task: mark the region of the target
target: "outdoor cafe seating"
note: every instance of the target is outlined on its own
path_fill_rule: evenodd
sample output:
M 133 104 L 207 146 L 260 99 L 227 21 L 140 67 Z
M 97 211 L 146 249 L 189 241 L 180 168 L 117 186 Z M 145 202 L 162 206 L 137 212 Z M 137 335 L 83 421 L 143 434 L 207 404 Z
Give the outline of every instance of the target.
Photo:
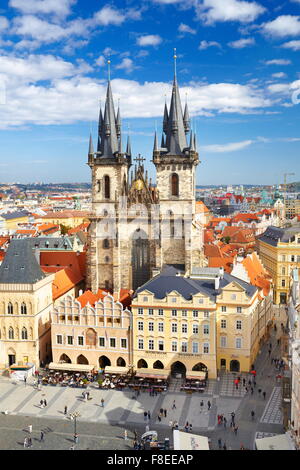
M 207 385 L 207 372 L 203 371 L 187 371 L 186 375 L 185 382 L 181 387 L 181 390 L 187 392 L 187 393 L 200 392 L 204 392 L 205 389 Z
M 104 377 L 103 381 L 99 385 L 101 388 L 122 389 L 129 385 L 128 384 L 130 380 L 130 371 L 128 367 L 120 367 L 106 366 L 104 370 Z
M 47 372 L 43 373 L 43 375 L 41 380 L 43 385 L 58 386 L 66 387 L 66 386 L 82 388 L 86 388 L 90 383 L 95 381 L 98 375 L 98 371 L 94 368 L 96 366 L 79 364 L 59 363 L 50 363 Z
M 168 387 L 168 379 L 169 373 L 162 369 L 155 369 L 141 368 L 137 369 L 136 373 L 129 385 L 130 388 L 136 391 L 153 391 L 159 393 L 164 392 L 162 391 L 167 391 Z

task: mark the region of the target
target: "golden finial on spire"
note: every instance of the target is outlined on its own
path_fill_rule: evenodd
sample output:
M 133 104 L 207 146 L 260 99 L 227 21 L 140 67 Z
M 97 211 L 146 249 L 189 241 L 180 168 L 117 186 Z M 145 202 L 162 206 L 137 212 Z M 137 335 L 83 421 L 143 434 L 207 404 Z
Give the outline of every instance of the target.
M 173 55 L 174 61 L 174 71 L 176 77 L 176 58 L 177 60 L 176 48 L 174 48 L 174 57 Z
M 109 57 L 107 61 L 108 67 L 108 79 L 110 82 L 110 67 L 111 61 Z

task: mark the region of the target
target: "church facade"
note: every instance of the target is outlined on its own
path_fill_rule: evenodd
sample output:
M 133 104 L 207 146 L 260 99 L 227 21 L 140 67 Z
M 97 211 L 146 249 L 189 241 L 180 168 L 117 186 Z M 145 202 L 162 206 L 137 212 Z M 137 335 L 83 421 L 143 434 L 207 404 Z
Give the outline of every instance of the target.
M 194 267 L 200 267 L 205 265 L 202 247 L 202 226 L 196 219 L 195 187 L 196 181 L 195 174 L 199 159 L 196 147 L 196 136 L 190 129 L 190 120 L 187 104 L 182 108 L 177 80 L 175 73 L 173 84 L 170 108 L 165 103 L 162 138 L 159 146 L 157 132 L 154 137 L 153 160 L 156 170 L 156 185 L 152 184 L 144 167 L 144 158 L 138 156 L 133 167 L 130 138 L 128 137 L 126 151 L 123 152 L 120 108 L 116 114 L 114 104 L 110 80 L 108 83 L 104 113 L 100 108 L 97 142 L 97 148 L 95 152 L 91 135 L 90 138 L 88 160 L 92 176 L 92 210 L 88 241 L 88 260 L 87 287 L 96 293 L 100 287 L 117 293 L 123 288 L 135 290 L 146 282 L 166 265 L 176 265 L 188 272 Z

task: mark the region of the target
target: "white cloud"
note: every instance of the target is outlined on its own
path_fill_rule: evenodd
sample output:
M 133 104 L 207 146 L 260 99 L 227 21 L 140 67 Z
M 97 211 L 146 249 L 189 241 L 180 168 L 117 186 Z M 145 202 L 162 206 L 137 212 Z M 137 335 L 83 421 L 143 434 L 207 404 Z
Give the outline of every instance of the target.
M 130 73 L 137 67 L 135 67 L 133 62 L 130 58 L 126 57 L 127 58 L 123 58 L 122 62 L 118 65 L 117 64 L 116 69 L 121 69 L 125 70 L 126 73 Z
M 140 46 L 154 46 L 158 45 L 162 42 L 162 38 L 158 35 L 143 35 L 137 39 L 137 44 Z
M 292 62 L 288 59 L 271 59 L 273 60 L 264 61 L 265 65 L 290 65 L 291 63 Z
M 238 151 L 248 147 L 254 143 L 256 141 L 252 140 L 245 140 L 247 141 L 236 142 L 224 144 L 216 144 L 204 146 L 201 147 L 201 151 L 202 150 L 209 153 L 222 153 Z
M 288 49 L 292 49 L 292 50 L 296 51 L 300 50 L 300 40 L 294 40 L 287 42 L 281 45 L 280 47 Z
M 288 76 L 283 72 L 279 72 L 277 73 L 273 73 L 272 76 L 274 78 L 285 78 Z
M 6 17 L 2 16 L 0 16 L 0 31 L 2 31 L 7 30 L 9 26 L 9 22 Z
M 229 46 L 233 48 L 240 49 L 250 46 L 255 44 L 255 39 L 253 38 L 242 39 L 244 38 L 234 41 L 228 43 Z
M 271 94 L 287 95 L 291 95 L 293 91 L 298 90 L 300 90 L 300 80 L 297 80 L 290 83 L 283 83 L 273 84 L 268 86 L 268 89 Z
M 197 4 L 196 9 L 198 18 L 208 24 L 212 24 L 216 22 L 236 21 L 244 23 L 248 23 L 253 21 L 266 10 L 266 9 L 256 2 L 252 2 L 239 0 L 203 0 L 203 2 Z
M 200 50 L 204 50 L 210 47 L 216 47 L 221 48 L 221 46 L 218 42 L 214 41 L 210 41 L 202 40 L 200 43 L 199 48 Z
M 106 5 L 94 15 L 94 18 L 97 23 L 101 25 L 106 26 L 110 24 L 118 25 L 122 24 L 125 20 L 126 19 L 126 15 L 122 13 L 108 5 Z
M 40 14 L 38 13 L 47 14 L 54 14 L 58 16 L 67 16 L 71 11 L 71 6 L 76 3 L 77 0 L 9 0 L 9 6 L 17 9 L 24 14 Z
M 101 55 L 96 59 L 95 63 L 96 65 L 102 67 L 106 66 L 107 61 L 105 57 L 103 56 L 105 55 Z
M 197 31 L 189 26 L 183 23 L 181 23 L 178 28 L 178 31 L 182 33 L 185 33 L 196 34 Z
M 96 104 L 101 97 L 103 101 L 106 94 L 106 79 L 100 80 L 86 76 L 90 70 L 90 66 L 83 61 L 75 65 L 63 59 L 49 55 L 31 55 L 24 58 L 5 56 L 0 57 L 0 80 L 4 80 L 6 84 L 6 103 L 0 107 L 0 124 L 1 128 L 32 125 L 63 124 L 90 120 L 91 118 L 97 120 L 98 108 Z M 245 85 L 225 83 L 204 84 L 192 82 L 187 86 L 181 88 L 180 92 L 183 100 L 186 93 L 189 98 L 189 106 L 191 115 L 204 115 L 208 116 L 217 113 L 257 113 L 272 105 L 271 100 L 265 98 L 262 91 L 257 88 Z M 122 116 L 126 118 L 162 118 L 165 93 L 170 100 L 172 84 L 162 82 L 150 82 L 140 83 L 134 80 L 114 79 L 112 85 L 115 103 L 119 97 L 122 103 Z M 127 61 L 127 68 L 133 65 Z
M 270 22 L 266 23 L 262 25 L 262 31 L 266 34 L 275 37 L 281 37 L 296 36 L 300 35 L 300 16 L 287 15 L 283 15 L 278 17 L 274 20 Z

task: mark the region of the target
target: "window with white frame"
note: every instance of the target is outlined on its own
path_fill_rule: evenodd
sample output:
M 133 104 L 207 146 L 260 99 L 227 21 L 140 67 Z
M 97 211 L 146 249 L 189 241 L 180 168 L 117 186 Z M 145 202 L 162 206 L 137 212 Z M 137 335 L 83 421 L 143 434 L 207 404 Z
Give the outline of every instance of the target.
M 209 334 L 209 324 L 204 324 L 203 327 L 203 334 L 205 335 Z
M 193 318 L 198 318 L 199 312 L 197 310 L 193 310 Z
M 181 351 L 182 353 L 186 353 L 187 351 L 187 342 L 182 342 L 181 345 Z
M 237 297 L 236 294 L 231 294 L 231 300 L 236 300 Z
M 208 354 L 209 352 L 209 343 L 204 343 L 203 346 L 203 352 L 204 354 Z
M 222 329 L 226 329 L 227 325 L 227 321 L 224 319 L 222 319 L 221 322 L 221 327 Z
M 143 314 L 143 308 L 138 308 L 138 314 L 141 315 Z
M 158 343 L 158 350 L 160 351 L 164 351 L 164 342 L 163 340 L 159 340 Z
M 182 310 L 181 315 L 182 313 L 182 317 L 187 317 L 187 310 Z
M 148 314 L 151 315 L 153 315 L 154 311 L 153 312 L 153 308 L 149 308 L 148 310 Z
M 235 343 L 236 343 L 236 347 L 237 349 L 241 349 L 242 345 L 242 339 L 239 337 L 237 337 Z
M 154 331 L 154 322 L 149 322 L 148 325 L 148 331 Z
M 192 345 L 192 350 L 193 354 L 198 354 L 199 350 L 199 343 L 197 342 L 193 342 Z
M 162 316 L 163 314 L 164 316 L 164 310 L 162 309 L 158 309 L 158 315 Z
M 174 297 L 171 299 L 172 303 L 176 303 L 177 302 L 177 298 L 175 297 Z
M 163 322 L 159 322 L 158 325 L 158 330 L 159 332 L 163 332 L 164 330 L 164 323 Z
M 182 333 L 187 333 L 188 329 L 188 324 L 186 323 L 182 323 Z
M 78 344 L 79 346 L 83 346 L 84 344 L 84 337 L 82 336 L 78 336 Z
M 58 335 L 57 334 L 56 339 L 57 344 L 62 344 L 63 343 L 62 340 L 62 335 Z
M 224 348 L 227 346 L 227 337 L 225 336 L 220 336 L 220 345 L 223 349 Z
M 193 334 L 198 334 L 199 332 L 199 325 L 197 324 L 193 324 Z
M 241 330 L 242 328 L 242 321 L 241 320 L 237 320 L 236 323 L 236 329 Z
M 173 309 L 172 311 L 172 315 L 173 317 L 177 317 L 177 310 Z
M 101 347 L 105 347 L 105 338 L 103 337 L 99 337 L 99 346 Z
M 151 338 L 148 342 L 148 349 L 150 350 L 154 350 L 154 340 L 152 339 Z
M 144 349 L 144 343 L 143 339 L 138 339 L 138 349 Z
M 110 338 L 110 346 L 111 348 L 115 348 L 116 346 L 116 338 Z
M 67 336 L 67 344 L 69 345 L 73 345 L 73 336 Z
M 237 307 L 237 313 L 242 313 L 242 307 Z
M 199 304 L 203 304 L 204 303 L 204 299 L 203 298 L 199 298 Z
M 121 348 L 126 349 L 127 349 L 127 339 L 125 338 L 121 338 Z
M 142 321 L 138 321 L 138 329 L 139 331 L 143 331 L 144 329 L 144 323 Z
M 177 352 L 177 342 L 176 341 L 172 341 L 172 352 Z
M 172 323 L 171 328 L 172 333 L 177 333 L 177 323 Z
M 144 296 L 146 297 L 143 297 L 143 302 L 147 302 L 148 301 L 148 297 Z
M 227 311 L 227 307 L 226 306 L 222 306 L 221 309 L 222 312 L 226 312 Z
M 211 312 L 207 311 L 204 311 L 204 318 L 209 318 L 209 313 Z

